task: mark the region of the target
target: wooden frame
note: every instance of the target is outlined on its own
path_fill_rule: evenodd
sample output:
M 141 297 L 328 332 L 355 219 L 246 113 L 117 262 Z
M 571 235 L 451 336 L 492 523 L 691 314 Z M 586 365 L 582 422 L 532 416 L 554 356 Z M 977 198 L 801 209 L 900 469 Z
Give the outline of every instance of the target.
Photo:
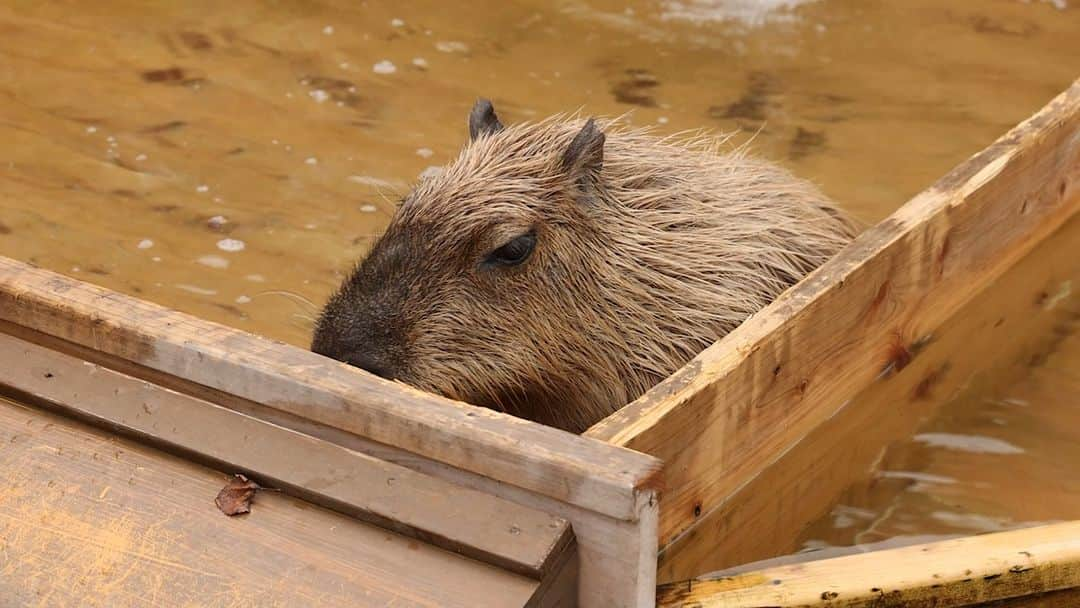
M 1054 595 L 1059 601 L 1066 597 L 1072 600 L 1047 605 L 1060 606 L 1075 605 L 1080 595 L 1080 521 L 1002 532 L 777 567 L 725 577 L 709 577 L 660 586 L 657 602 L 665 608 L 714 608 L 738 606 L 769 606 L 774 608 L 815 607 L 875 608 L 886 606 L 928 606 L 947 608 L 976 605 L 1066 590 L 1067 595 Z M 997 606 L 1012 606 L 1020 604 L 993 604 Z
M 887 421 L 881 443 L 906 427 L 878 406 L 901 401 L 926 414 L 986 361 L 958 356 L 956 345 L 974 336 L 1039 335 L 1050 317 L 1030 312 L 1033 294 L 1080 273 L 1080 220 L 1080 81 L 1028 120 L 942 179 L 649 393 L 579 436 L 421 392 L 315 355 L 10 260 L 0 259 L 0 389 L 224 470 L 243 471 L 294 496 L 504 572 L 516 598 L 526 594 L 529 605 L 652 606 L 659 575 L 664 602 L 679 596 L 677 580 L 784 551 L 796 531 L 823 512 L 837 492 L 858 474 L 828 438 L 866 427 L 868 420 Z M 693 596 L 705 603 L 735 597 L 715 585 L 686 584 L 711 591 Z M 995 289 L 1006 295 L 995 310 L 979 309 L 975 299 Z M 1002 360 L 1039 345 L 1023 340 L 1011 343 Z M 947 551 L 984 547 L 975 539 Z M 805 469 L 808 454 L 820 455 L 815 468 Z M 822 566 L 821 577 L 846 570 Z M 1035 263 L 1056 252 L 1055 265 Z
M 930 187 L 767 307 L 644 396 L 588 430 L 586 435 L 656 456 L 665 462 L 665 491 L 661 505 L 659 533 L 661 567 L 694 551 L 693 566 L 706 568 L 723 563 L 722 547 L 738 541 L 710 534 L 743 505 L 753 505 L 752 497 L 738 498 L 740 489 L 778 465 L 777 461 L 859 395 L 875 385 L 898 382 L 914 386 L 925 380 L 906 371 L 933 340 L 936 330 L 1080 209 L 1080 80 L 1033 116 Z M 804 524 L 822 512 L 820 503 L 807 505 L 789 516 Z M 756 527 L 723 526 L 727 534 L 759 536 Z M 774 501 L 792 509 L 794 488 L 789 486 Z M 675 580 L 696 574 L 683 568 L 667 569 Z
M 388 382 L 313 353 L 208 322 L 7 259 L 0 259 L 0 329 L 11 336 L 6 346 L 14 364 L 37 344 L 37 352 L 74 371 L 76 359 L 115 373 L 109 383 L 130 384 L 132 394 L 113 410 L 83 411 L 91 405 L 59 400 L 68 411 L 132 430 L 159 443 L 187 448 L 208 459 L 221 460 L 314 497 L 287 469 L 266 469 L 267 460 L 257 467 L 236 458 L 243 452 L 219 453 L 206 432 L 183 437 L 154 433 L 139 424 L 136 378 L 203 402 L 205 412 L 228 410 L 299 432 L 290 436 L 295 442 L 304 433 L 383 461 L 409 468 L 549 513 L 572 523 L 580 556 L 580 596 L 584 604 L 611 599 L 628 606 L 651 603 L 655 587 L 656 515 L 660 463 L 648 456 Z M 492 551 L 479 530 L 469 536 L 474 556 L 498 557 L 497 564 L 521 572 L 543 565 Z M 32 369 L 12 365 L 0 382 L 23 392 L 45 391 Z M 399 518 L 394 526 L 450 542 L 460 521 L 420 530 Z M 404 503 L 383 505 L 394 512 L 382 524 L 404 516 Z M 358 505 L 352 510 L 377 520 L 381 514 L 370 505 Z M 342 504 L 340 496 L 326 497 L 326 504 Z M 400 475 L 377 470 L 371 476 Z M 57 400 L 55 394 L 41 393 L 44 399 Z M 363 460 L 353 454 L 351 467 Z

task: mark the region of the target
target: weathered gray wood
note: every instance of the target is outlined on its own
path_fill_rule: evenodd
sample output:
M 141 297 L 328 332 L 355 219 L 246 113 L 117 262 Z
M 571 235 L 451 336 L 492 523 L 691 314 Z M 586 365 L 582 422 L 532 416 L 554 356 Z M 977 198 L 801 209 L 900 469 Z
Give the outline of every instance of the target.
M 660 464 L 654 458 L 478 407 L 438 397 L 399 383 L 390 382 L 313 353 L 209 322 L 5 258 L 0 258 L 0 319 L 35 330 L 178 377 L 410 451 L 416 454 L 617 518 L 631 519 L 658 484 Z
M 537 581 L 472 560 L 276 492 L 259 492 L 248 515 L 228 518 L 215 507 L 214 498 L 229 476 L 60 416 L 0 399 L 0 605 L 6 606 L 76 606 L 92 608 L 199 606 L 210 608 L 279 608 L 301 606 L 365 608 L 546 606 Z
M 0 258 L 0 324 L 5 332 L 100 365 L 273 423 L 351 446 L 362 445 L 399 454 L 398 464 L 562 517 L 572 524 L 581 554 L 578 599 L 582 606 L 648 606 L 653 599 L 656 577 L 656 534 L 660 462 L 652 457 L 392 383 L 309 352 L 204 321 L 8 259 Z
M 133 433 L 141 437 L 220 463 L 223 469 L 247 473 L 258 481 L 392 530 L 538 580 L 550 574 L 552 564 L 563 561 L 563 552 L 572 550 L 572 536 L 568 523 L 561 518 L 455 485 L 210 403 L 161 387 L 0 332 L 0 384 L 58 405 L 65 411 Z

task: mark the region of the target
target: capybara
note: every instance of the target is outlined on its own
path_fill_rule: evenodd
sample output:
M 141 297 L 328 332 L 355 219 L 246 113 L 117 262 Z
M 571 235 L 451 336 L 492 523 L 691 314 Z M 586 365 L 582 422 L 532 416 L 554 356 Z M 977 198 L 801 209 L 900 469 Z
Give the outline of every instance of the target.
M 618 121 L 559 116 L 533 123 L 503 126 L 489 101 L 479 100 L 468 118 L 470 139 L 456 159 L 434 174 L 426 175 L 402 201 L 385 232 L 326 305 L 317 322 L 312 345 L 314 351 L 429 391 L 578 433 L 645 392 L 835 254 L 855 235 L 855 225 L 816 188 L 781 168 L 737 150 L 720 152 L 720 141 L 707 136 L 662 138 Z

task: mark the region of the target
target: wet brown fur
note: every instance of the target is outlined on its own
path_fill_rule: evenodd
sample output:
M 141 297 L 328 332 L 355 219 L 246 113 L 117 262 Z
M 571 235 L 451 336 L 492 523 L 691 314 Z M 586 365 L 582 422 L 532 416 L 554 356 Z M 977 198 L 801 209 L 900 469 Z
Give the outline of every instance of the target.
M 855 225 L 813 186 L 774 165 L 737 151 L 719 152 L 721 142 L 709 137 L 660 138 L 613 120 L 600 121 L 590 134 L 585 121 L 571 115 L 504 127 L 477 104 L 475 137 L 443 171 L 422 180 L 402 203 L 383 236 L 325 308 L 316 329 L 312 349 L 436 393 L 579 432 L 634 399 L 738 325 L 843 247 L 855 234 Z M 501 267 L 485 263 L 489 254 L 510 240 L 531 230 L 536 236 L 535 251 L 521 266 Z

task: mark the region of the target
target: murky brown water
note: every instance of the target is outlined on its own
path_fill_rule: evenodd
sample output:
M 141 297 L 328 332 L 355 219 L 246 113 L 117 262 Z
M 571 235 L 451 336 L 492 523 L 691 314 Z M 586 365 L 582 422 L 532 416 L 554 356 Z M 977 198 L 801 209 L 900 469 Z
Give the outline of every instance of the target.
M 310 302 L 320 303 L 389 217 L 395 200 L 420 171 L 451 159 L 463 141 L 465 115 L 478 94 L 491 97 L 507 122 L 580 108 L 602 115 L 633 111 L 631 120 L 666 132 L 702 128 L 739 132 L 737 143 L 754 136 L 754 149 L 812 179 L 861 219 L 874 222 L 1038 108 L 1080 75 L 1080 8 L 1067 1 L 978 0 L 878 2 L 855 0 L 742 0 L 503 2 L 234 2 L 229 4 L 113 1 L 95 4 L 14 0 L 0 5 L 0 253 L 201 316 L 300 345 L 308 344 Z M 915 521 L 880 516 L 885 505 L 871 500 L 848 514 L 847 542 L 885 536 L 994 528 L 999 505 L 987 504 L 978 519 L 958 520 L 935 501 L 979 480 L 987 461 L 1019 462 L 1013 454 L 982 454 L 915 441 L 895 469 L 957 480 L 947 484 L 900 473 L 886 479 Z M 1005 443 L 1024 447 L 1031 474 L 1014 476 L 1014 487 L 1062 474 L 1066 455 L 1077 463 L 1076 440 L 1054 439 L 1062 424 L 1008 400 L 1051 400 L 1055 381 L 1077 394 L 1080 356 L 1074 339 L 1069 354 L 1059 356 L 1060 373 L 1008 391 L 961 417 L 946 413 L 930 433 L 982 434 L 984 425 Z M 908 491 L 913 480 L 932 491 Z

